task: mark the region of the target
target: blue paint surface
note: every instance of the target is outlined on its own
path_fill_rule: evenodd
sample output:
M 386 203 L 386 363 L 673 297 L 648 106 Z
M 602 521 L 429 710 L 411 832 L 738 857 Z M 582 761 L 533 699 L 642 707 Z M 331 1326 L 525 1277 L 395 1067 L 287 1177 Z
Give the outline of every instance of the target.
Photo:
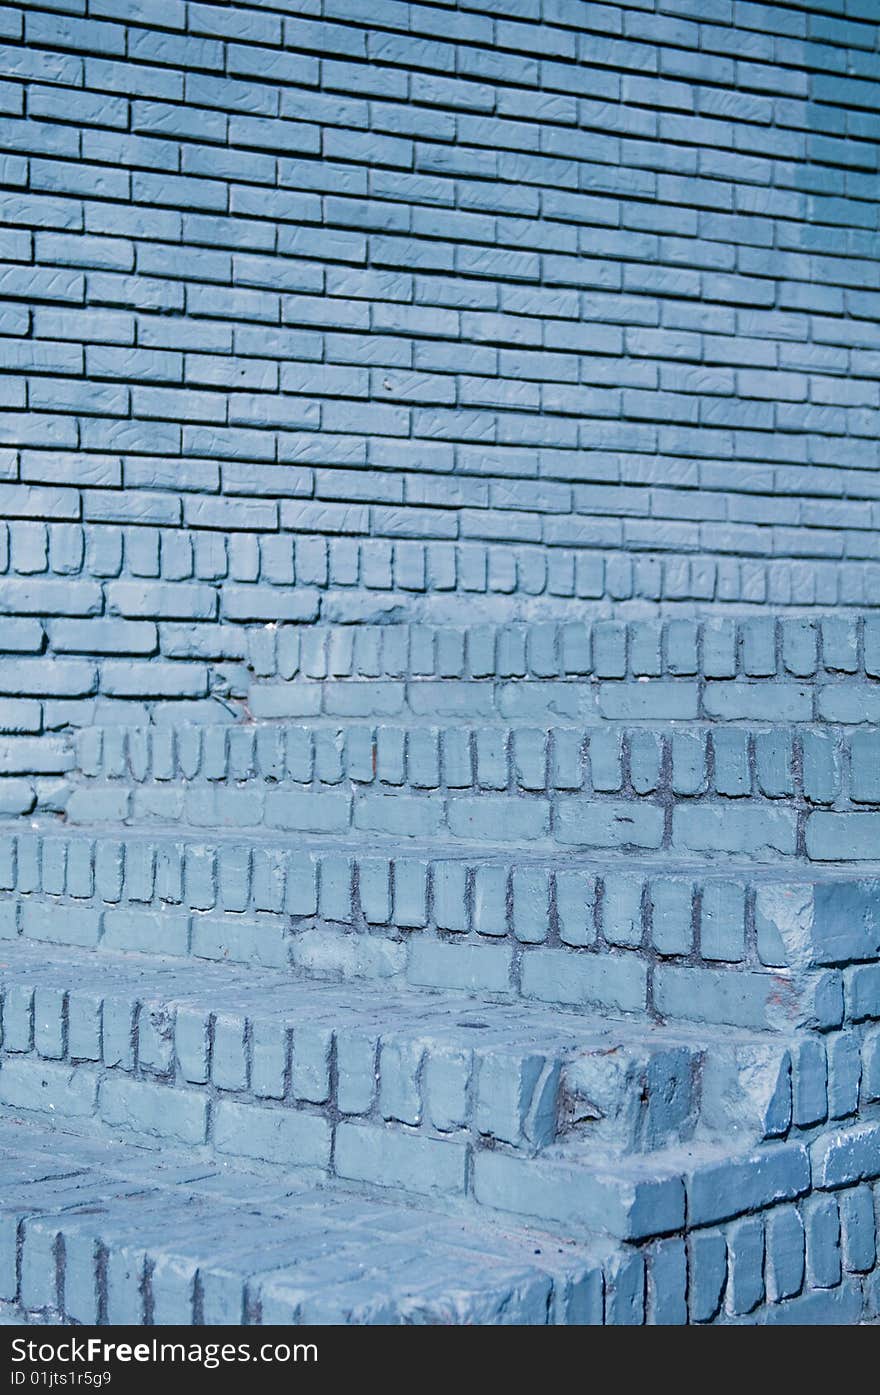
M 183 0 L 11 2 L 0 26 L 0 1322 L 647 1324 L 856 1322 L 877 1317 L 880 1057 L 880 563 L 878 559 L 878 22 L 871 5 L 684 0 L 299 1 L 208 5 Z

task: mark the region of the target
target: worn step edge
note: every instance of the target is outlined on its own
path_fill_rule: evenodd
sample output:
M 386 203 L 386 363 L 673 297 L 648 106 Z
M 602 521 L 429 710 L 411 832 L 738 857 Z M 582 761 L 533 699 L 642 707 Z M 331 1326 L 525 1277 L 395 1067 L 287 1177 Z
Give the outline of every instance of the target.
M 158 1121 L 172 1107 L 174 1091 L 128 1081 L 125 1093 L 115 1092 L 111 1122 L 48 1111 L 43 1114 L 22 1103 L 0 1106 L 0 1122 L 21 1119 L 55 1129 L 62 1138 L 129 1143 L 147 1150 L 188 1149 L 193 1162 L 211 1170 L 229 1160 L 233 1167 L 252 1166 L 259 1177 L 301 1185 L 336 1184 L 374 1196 L 399 1196 L 414 1204 L 421 1197 L 456 1214 L 482 1215 L 484 1209 L 510 1212 L 525 1225 L 548 1222 L 582 1242 L 597 1234 L 617 1240 L 637 1240 L 678 1232 L 685 1225 L 685 1169 L 692 1154 L 673 1150 L 645 1158 L 621 1155 L 618 1150 L 585 1148 L 559 1159 L 543 1154 L 533 1160 L 512 1156 L 502 1149 L 476 1149 L 447 1140 L 421 1138 L 391 1126 L 344 1119 L 333 1127 L 318 1117 L 221 1101 L 214 1134 L 203 1143 L 208 1111 L 180 1113 L 181 1128 Z M 22 1094 L 31 1104 L 46 1066 L 36 1064 Z M 722 1159 L 728 1150 L 722 1144 L 704 1146 L 703 1157 Z
M 115 954 L 104 957 L 99 988 L 91 988 L 95 961 L 88 951 L 35 952 L 22 944 L 5 946 L 0 972 L 3 1068 L 0 1072 L 0 1101 L 29 1108 L 33 1099 L 62 1114 L 78 1114 L 89 1104 L 89 1068 L 98 1071 L 98 1094 L 119 1092 L 121 1078 L 182 1089 L 195 1109 L 198 1095 L 253 1104 L 276 1103 L 331 1119 L 361 1115 L 479 1144 L 495 1140 L 532 1153 L 565 1138 L 615 1143 L 626 1151 L 648 1151 L 695 1133 L 762 1136 L 789 1056 L 782 1041 L 742 1032 L 717 1030 L 709 1040 L 700 1031 L 576 1015 L 534 1005 L 481 1003 L 451 994 L 368 992 L 221 968 Z M 34 1057 L 46 1067 L 35 1096 L 31 1096 Z
M 185 829 L 73 828 L 54 822 L 0 834 L 0 936 L 14 939 L 19 933 L 19 906 L 33 905 L 26 931 L 39 939 L 97 944 L 105 912 L 118 922 L 120 910 L 128 905 L 133 923 L 162 909 L 164 929 L 174 931 L 174 917 L 194 912 L 202 929 L 223 920 L 230 936 L 240 931 L 252 942 L 224 952 L 282 966 L 288 961 L 288 940 L 313 928 L 352 928 L 360 941 L 386 946 L 385 973 L 393 973 L 399 936 L 432 929 L 451 943 L 472 935 L 483 941 L 593 948 L 603 944 L 687 962 L 709 961 L 796 968 L 875 960 L 880 954 L 880 869 L 876 865 L 787 866 L 637 857 L 616 860 L 529 849 L 516 856 L 490 845 L 479 852 L 417 841 L 402 854 L 396 840 L 327 840 Z M 173 942 L 189 949 L 189 925 L 181 919 Z M 163 946 L 127 938 L 119 948 L 158 950 Z M 61 904 L 71 913 L 64 923 L 48 913 Z M 756 942 L 749 956 L 752 925 Z

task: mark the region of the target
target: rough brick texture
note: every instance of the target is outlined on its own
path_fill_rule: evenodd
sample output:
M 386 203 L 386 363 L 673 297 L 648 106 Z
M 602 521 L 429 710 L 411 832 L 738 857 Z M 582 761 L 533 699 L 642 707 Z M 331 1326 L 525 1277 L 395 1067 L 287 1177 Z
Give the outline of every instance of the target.
M 272 5 L 43 0 L 4 7 L 2 18 L 0 420 L 0 613 L 23 618 L 0 633 L 6 651 L 84 653 L 98 660 L 58 666 L 52 699 L 131 698 L 145 689 L 143 658 L 156 656 L 148 697 L 196 699 L 235 682 L 220 661 L 239 659 L 240 626 L 468 604 L 490 595 L 555 606 L 574 596 L 591 601 L 848 606 L 880 604 L 878 457 L 877 24 L 870 2 L 762 5 L 730 0 L 640 0 L 599 6 L 576 0 L 472 0 L 457 5 L 307 0 Z
M 0 1191 L 0 1323 L 851 1323 L 880 1316 L 880 604 L 878 17 L 876 0 L 629 0 L 609 5 L 570 0 L 250 0 L 36 0 L 0 7 Z

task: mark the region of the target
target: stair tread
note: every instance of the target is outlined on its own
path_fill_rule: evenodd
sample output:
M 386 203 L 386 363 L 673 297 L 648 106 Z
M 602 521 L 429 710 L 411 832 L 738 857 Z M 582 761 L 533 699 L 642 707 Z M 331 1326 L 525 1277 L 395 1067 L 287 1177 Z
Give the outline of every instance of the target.
M 576 1240 L 479 1214 L 452 1214 L 397 1200 L 282 1178 L 263 1179 L 228 1165 L 208 1164 L 166 1151 L 160 1156 L 129 1145 L 84 1139 L 0 1118 L 0 1211 L 25 1221 L 20 1306 L 35 1312 L 53 1310 L 54 1277 L 31 1273 L 30 1252 L 63 1233 L 67 1265 L 90 1242 L 99 1241 L 107 1255 L 106 1321 L 140 1321 L 125 1304 L 144 1302 L 157 1324 L 173 1321 L 392 1322 L 545 1321 L 550 1296 L 562 1303 L 567 1290 L 601 1263 L 609 1242 Z M 130 1264 L 147 1259 L 147 1293 L 115 1284 L 114 1257 L 126 1247 Z M 74 1300 L 82 1304 L 96 1301 L 84 1285 Z M 88 1321 L 89 1315 L 78 1310 L 66 1316 Z
M 811 863 L 801 858 L 780 858 L 772 863 L 736 854 L 696 852 L 688 856 L 677 850 L 623 850 L 550 844 L 537 847 L 534 839 L 509 844 L 473 839 L 447 840 L 439 836 L 402 838 L 394 834 L 350 829 L 343 833 L 319 833 L 260 827 L 249 828 L 181 823 L 66 822 L 47 815 L 30 819 L 25 826 L 20 818 L 0 819 L 0 837 L 28 835 L 66 840 L 74 838 L 130 839 L 241 845 L 244 838 L 248 847 L 279 848 L 306 855 L 417 857 L 431 862 L 479 860 L 480 864 L 530 865 L 536 867 L 570 867 L 600 874 L 612 864 L 615 869 L 666 877 L 676 875 L 742 877 L 754 880 L 812 884 L 838 880 L 866 881 L 880 876 L 880 858 L 855 862 L 831 859 Z
M 89 997 L 126 997 L 151 1006 L 198 1008 L 215 1015 L 238 1014 L 252 1020 L 358 1031 L 375 1031 L 384 1036 L 430 1037 L 478 1048 L 510 1047 L 524 1054 L 530 1049 L 565 1053 L 677 1045 L 699 1048 L 705 1044 L 705 1029 L 696 1024 L 619 1019 L 604 1011 L 569 1013 L 562 1006 L 496 998 L 475 999 L 472 995 L 407 985 L 391 987 L 373 982 L 342 983 L 296 976 L 285 970 L 113 950 L 78 949 L 20 940 L 0 942 L 0 988 L 22 985 L 59 992 L 77 992 Z M 735 1027 L 713 1027 L 713 1037 L 731 1044 L 765 1042 L 767 1034 Z

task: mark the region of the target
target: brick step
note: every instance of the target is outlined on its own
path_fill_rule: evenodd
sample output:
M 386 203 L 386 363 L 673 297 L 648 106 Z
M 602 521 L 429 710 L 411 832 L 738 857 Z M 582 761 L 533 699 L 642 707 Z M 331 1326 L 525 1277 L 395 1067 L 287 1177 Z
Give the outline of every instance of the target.
M 82 795 L 76 792 L 77 780 L 119 782 L 151 791 L 140 798 L 143 816 L 160 817 L 174 802 L 159 800 L 156 790 L 211 786 L 225 791 L 263 785 L 318 789 L 352 785 L 399 794 L 440 790 L 456 793 L 586 794 L 668 795 L 688 799 L 704 796 L 798 800 L 810 805 L 880 805 L 880 731 L 829 726 L 755 725 L 740 727 L 668 724 L 538 728 L 495 725 L 408 726 L 358 723 L 289 723 L 224 726 L 86 728 L 77 733 L 72 751 L 68 738 L 12 738 L 0 745 L 0 766 L 10 775 L 64 776 L 74 787 L 65 809 L 75 816 L 78 800 L 86 813 L 93 802 L 92 783 Z M 60 803 L 57 778 L 48 784 L 53 802 Z
M 771 616 L 722 618 L 577 622 L 558 620 L 464 626 L 419 624 L 283 627 L 252 638 L 247 666 L 258 675 L 248 694 L 247 710 L 257 718 L 336 716 L 436 718 L 456 717 L 538 722 L 672 719 L 867 722 L 880 719 L 880 624 L 875 616 Z
M 568 1218 L 585 1210 L 585 1192 L 567 1164 L 504 1170 L 505 1159 L 489 1154 L 480 1185 L 492 1206 L 457 1208 L 420 1197 L 415 1205 L 386 1192 L 263 1177 L 255 1169 L 212 1165 L 167 1148 L 160 1153 L 76 1136 L 9 1117 L 0 1120 L 0 1323 L 118 1325 L 405 1324 L 639 1325 L 720 1322 L 853 1324 L 877 1312 L 870 1279 L 861 1280 L 876 1258 L 870 1185 L 841 1186 L 840 1168 L 817 1150 L 811 1167 L 818 1194 L 803 1200 L 811 1165 L 804 1149 L 780 1144 L 748 1159 L 704 1156 L 639 1191 L 629 1213 L 634 1230 L 652 1205 L 658 1223 L 680 1222 L 686 1194 L 690 1234 L 628 1245 L 603 1234 L 578 1235 Z M 837 1156 L 847 1158 L 855 1175 L 872 1175 L 866 1152 L 877 1132 L 861 1127 L 840 1134 Z M 506 1208 L 523 1200 L 549 1218 L 531 1225 Z
M 530 944 L 493 934 L 452 935 L 432 928 L 416 935 L 409 929 L 352 930 L 311 920 L 300 928 L 267 916 L 244 917 L 223 911 L 208 915 L 154 904 L 110 908 L 37 893 L 0 899 L 0 936 L 6 944 L 20 938 L 33 943 L 90 947 L 104 953 L 121 951 L 267 967 L 315 980 L 383 983 L 469 994 L 476 998 L 560 1004 L 575 1012 L 600 1011 L 683 1022 L 697 1021 L 752 1029 L 785 1031 L 843 1007 L 843 977 L 815 969 L 794 979 L 790 968 L 762 964 L 739 930 L 741 946 L 734 945 L 736 922 L 727 918 L 744 909 L 726 904 L 727 887 L 718 889 L 719 945 L 695 954 L 662 957 L 642 942 L 621 947 L 603 934 L 584 946 L 554 940 L 550 945 Z M 871 1002 L 876 991 L 873 963 L 851 971 L 853 1000 Z M 784 958 L 786 953 L 779 927 L 770 919 L 761 927 L 774 949 L 767 957 Z M 810 891 L 797 904 L 796 932 Z M 705 957 L 712 952 L 728 954 L 725 962 Z
M 252 628 L 222 623 L 162 623 L 150 642 L 159 644 L 162 662 L 124 659 L 128 622 L 107 620 L 106 626 L 123 626 L 122 649 L 115 649 L 104 622 L 76 623 L 74 634 L 52 629 L 52 697 L 45 698 L 45 665 L 41 659 L 22 659 L 9 666 L 6 693 L 0 701 L 0 733 L 35 734 L 110 722 L 167 724 L 235 722 L 250 717 L 403 717 L 414 722 L 441 717 L 536 722 L 675 719 L 724 721 L 777 720 L 863 723 L 880 721 L 880 624 L 876 615 L 839 614 L 577 621 L 558 619 L 464 626 L 419 624 L 261 625 Z
M 305 680 L 338 679 L 535 679 L 651 677 L 726 679 L 788 678 L 817 682 L 880 677 L 880 618 L 870 615 L 812 613 L 808 615 L 741 615 L 610 620 L 546 619 L 505 623 L 447 624 L 430 623 L 282 626 L 274 630 L 250 630 L 247 663 L 262 677 Z M 166 624 L 166 652 L 187 658 L 200 656 L 185 643 L 194 638 L 192 626 Z M 207 639 L 208 626 L 202 625 L 199 632 Z
M 79 733 L 75 755 L 59 740 L 54 763 L 66 781 L 47 780 L 45 802 L 74 822 L 185 823 L 214 829 L 226 826 L 282 828 L 315 833 L 355 830 L 404 837 L 448 836 L 497 841 L 499 825 L 515 839 L 545 839 L 569 847 L 669 849 L 690 853 L 796 856 L 800 851 L 812 860 L 872 860 L 880 849 L 880 736 L 875 732 L 827 728 L 762 727 L 754 729 L 560 728 L 545 732 L 527 728 L 351 726 L 340 729 L 309 724 L 272 727 L 94 728 Z M 7 745 L 6 767 L 50 763 L 47 745 L 25 738 Z M 517 797 L 516 806 L 501 803 L 504 793 Z M 84 775 L 70 773 L 73 759 Z
M 809 1189 L 810 1163 L 807 1147 L 799 1141 L 752 1142 L 734 1137 L 725 1142 L 675 1144 L 652 1153 L 622 1156 L 618 1149 L 575 1143 L 526 1158 L 503 1146 L 467 1149 L 448 1140 L 423 1139 L 397 1128 L 344 1119 L 335 1126 L 332 1150 L 322 1164 L 311 1155 L 304 1161 L 293 1128 L 267 1127 L 265 1109 L 243 1105 L 250 1127 L 238 1135 L 245 1146 L 231 1161 L 233 1167 L 246 1167 L 266 1185 L 287 1189 L 320 1185 L 418 1204 L 423 1198 L 438 1209 L 461 1216 L 506 1213 L 516 1224 L 547 1225 L 560 1236 L 588 1243 L 597 1237 L 634 1243 L 683 1231 L 686 1223 L 686 1196 L 690 1192 L 702 1222 L 721 1220 L 743 1208 L 743 1197 L 724 1192 L 725 1183 L 742 1183 L 747 1169 L 756 1203 L 764 1188 L 770 1189 L 765 1201 L 794 1198 Z M 57 1111 L 35 1112 L 31 1094 L 24 1109 L 21 1104 L 0 1106 L 0 1132 L 14 1121 L 56 1132 L 61 1152 L 74 1139 L 86 1145 L 127 1143 L 164 1158 L 182 1152 L 189 1176 L 201 1177 L 228 1162 L 224 1148 L 207 1149 L 175 1129 L 175 1092 L 167 1089 L 160 1103 L 168 1118 L 159 1122 L 157 1103 L 149 1112 L 149 1129 L 138 1128 L 136 1096 L 131 1095 L 122 1111 L 126 1126 L 100 1130 Z M 34 1070 L 31 1088 L 39 1086 L 39 1070 Z M 873 1147 L 878 1130 L 874 1127 L 867 1142 Z M 218 1137 L 224 1137 L 225 1125 L 218 1119 Z
M 785 677 L 698 680 L 685 676 L 660 678 L 641 676 L 604 680 L 589 678 L 442 679 L 260 680 L 251 684 L 248 672 L 238 669 L 216 673 L 216 695 L 174 699 L 157 694 L 155 699 L 106 695 L 38 700 L 29 696 L 0 697 L 0 735 L 41 735 L 50 740 L 61 730 L 122 724 L 173 728 L 189 725 L 238 725 L 251 721 L 320 720 L 328 724 L 345 720 L 398 720 L 410 726 L 467 719 L 518 725 L 602 725 L 607 722 L 699 721 L 730 724 L 759 721 L 861 725 L 880 722 L 880 686 L 875 678 L 840 674 L 821 682 Z M 53 660 L 58 682 L 90 689 L 97 680 L 90 666 Z M 144 663 L 124 661 L 126 686 L 142 691 L 153 669 Z M 167 664 L 161 685 L 170 689 L 187 670 L 186 664 Z
M 779 1038 L 717 1030 L 708 1043 L 702 1030 L 618 1023 L 594 1014 L 584 1017 L 536 1005 L 479 1003 L 460 995 L 353 988 L 286 978 L 269 972 L 118 954 L 102 955 L 98 990 L 93 951 L 51 950 L 22 942 L 6 945 L 0 970 L 2 1025 L 0 1104 L 72 1121 L 77 1127 L 201 1147 L 229 1156 L 327 1169 L 350 1133 L 346 1120 L 368 1126 L 367 1140 L 387 1126 L 400 1126 L 391 1151 L 419 1153 L 448 1177 L 454 1160 L 497 1145 L 528 1155 L 572 1141 L 644 1153 L 691 1138 L 756 1139 L 774 1131 L 780 1093 L 791 1071 L 790 1056 Z
M 6 1321 L 155 1325 L 356 1324 L 570 1324 L 644 1321 L 644 1259 L 635 1256 L 642 1307 L 633 1315 L 631 1263 L 612 1242 L 579 1242 L 471 1212 L 456 1215 L 389 1197 L 356 1195 L 338 1185 L 320 1189 L 295 1179 L 262 1178 L 224 1163 L 221 1168 L 169 1150 L 161 1152 L 75 1137 L 8 1118 L 0 1120 L 0 1292 Z
M 317 977 L 388 981 L 486 995 L 518 996 L 626 1012 L 658 1011 L 667 1017 L 763 1026 L 808 1013 L 811 995 L 830 992 L 829 1001 L 842 1001 L 844 978 L 835 966 L 851 961 L 846 978 L 857 998 L 870 1002 L 879 944 L 880 872 L 876 869 L 761 867 L 730 862 L 723 867 L 691 862 L 517 854 L 515 860 L 491 848 L 480 854 L 445 855 L 429 845 L 401 855 L 398 845 L 375 839 L 367 849 L 331 839 L 291 841 L 239 834 L 70 830 L 56 825 L 44 831 L 31 828 L 0 836 L 0 937 L 262 965 Z M 799 987 L 779 992 L 795 973 Z
M 128 953 L 65 949 L 22 940 L 6 943 L 0 968 L 3 1067 L 0 1071 L 0 1103 L 98 1128 L 126 1128 L 151 1136 L 199 1126 L 198 1146 L 208 1142 L 225 1155 L 254 1156 L 252 1139 L 272 1137 L 272 1124 L 283 1131 L 290 1160 L 296 1159 L 297 1113 L 302 1135 L 313 1143 L 321 1121 L 402 1126 L 406 1137 L 453 1142 L 473 1150 L 498 1146 L 530 1156 L 563 1145 L 644 1154 L 683 1141 L 721 1139 L 727 1146 L 807 1130 L 826 1120 L 845 1121 L 880 1104 L 880 1010 L 876 966 L 867 965 L 838 982 L 838 1015 L 827 1010 L 834 984 L 826 978 L 812 1005 L 826 1011 L 806 1024 L 821 1031 L 795 1036 L 654 1018 L 617 1018 L 594 1009 L 580 1013 L 496 996 L 481 999 L 419 987 L 333 983 L 270 970 Z M 776 976 L 769 986 L 778 994 L 784 982 Z

